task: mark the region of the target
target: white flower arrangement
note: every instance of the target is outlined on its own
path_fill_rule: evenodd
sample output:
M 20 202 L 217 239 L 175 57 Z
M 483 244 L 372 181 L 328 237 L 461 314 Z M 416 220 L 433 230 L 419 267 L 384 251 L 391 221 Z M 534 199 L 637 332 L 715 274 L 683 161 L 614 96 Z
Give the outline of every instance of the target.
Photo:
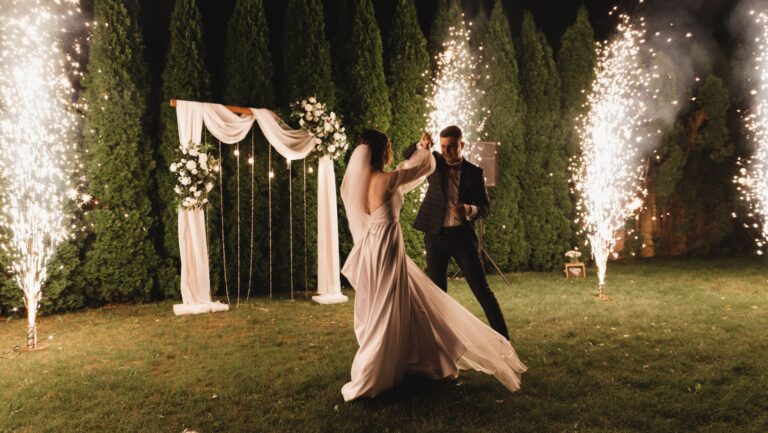
M 576 250 L 571 250 L 565 253 L 565 257 L 569 259 L 572 262 L 576 262 L 580 258 L 582 254 L 580 251 Z
M 177 180 L 173 190 L 178 195 L 179 206 L 185 209 L 196 209 L 205 205 L 209 202 L 207 195 L 213 188 L 216 175 L 219 169 L 218 163 L 209 152 L 210 148 L 207 144 L 196 144 L 191 142 L 186 145 L 180 145 L 177 149 L 178 159 L 170 165 L 170 171 L 174 173 Z
M 291 104 L 292 109 L 291 118 L 298 119 L 299 127 L 313 137 L 315 141 L 315 146 L 313 153 L 319 157 L 328 156 L 332 159 L 337 159 L 345 153 L 348 147 L 348 143 L 344 128 L 341 123 L 341 117 L 334 112 L 328 113 L 326 105 L 320 102 L 314 97 L 310 97 L 301 101 L 297 101 Z

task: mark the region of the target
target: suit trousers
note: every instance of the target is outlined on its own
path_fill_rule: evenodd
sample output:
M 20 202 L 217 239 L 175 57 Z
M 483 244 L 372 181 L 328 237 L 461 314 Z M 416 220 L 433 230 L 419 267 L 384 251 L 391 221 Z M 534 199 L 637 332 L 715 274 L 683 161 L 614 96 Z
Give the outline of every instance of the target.
M 443 290 L 447 292 L 447 270 L 450 259 L 454 258 L 465 277 L 471 289 L 481 306 L 491 327 L 505 338 L 509 339 L 508 330 L 497 299 L 488 284 L 482 264 L 476 235 L 472 227 L 468 223 L 458 227 L 442 228 L 439 233 L 434 234 L 430 233 L 425 233 L 425 242 L 427 269 L 427 274 L 434 283 Z

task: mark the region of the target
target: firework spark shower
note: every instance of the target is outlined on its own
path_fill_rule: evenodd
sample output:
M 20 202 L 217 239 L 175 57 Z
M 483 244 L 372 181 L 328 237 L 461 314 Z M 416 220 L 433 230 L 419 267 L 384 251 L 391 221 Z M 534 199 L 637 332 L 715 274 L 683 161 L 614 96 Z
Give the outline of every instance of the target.
M 478 85 L 481 79 L 482 57 L 474 53 L 470 43 L 471 27 L 462 22 L 458 26 L 449 28 L 449 36 L 437 58 L 437 73 L 427 90 L 429 97 L 427 101 L 428 114 L 427 129 L 433 137 L 438 137 L 440 130 L 450 125 L 457 125 L 462 129 L 467 146 L 464 150 L 464 155 L 472 159 L 471 141 L 479 138 L 482 133 L 487 115 L 487 110 L 479 106 L 483 92 Z
M 582 152 L 573 169 L 575 190 L 579 198 L 577 209 L 579 222 L 591 247 L 598 268 L 599 290 L 598 296 L 602 299 L 606 298 L 604 292 L 607 261 L 615 246 L 618 234 L 622 230 L 627 219 L 641 207 L 645 193 L 643 187 L 642 141 L 648 138 L 643 127 L 648 123 L 646 98 L 641 96 L 648 93 L 652 76 L 642 64 L 642 44 L 645 38 L 644 24 L 641 19 L 635 26 L 627 15 L 621 15 L 616 38 L 598 46 L 598 60 L 595 71 L 595 77 L 587 98 L 588 113 L 580 119 L 579 130 L 582 146 Z
M 76 154 L 77 118 L 72 106 L 73 91 L 68 74 L 77 67 L 61 47 L 68 19 L 79 13 L 76 3 L 50 0 L 4 0 L 0 9 L 0 172 L 2 187 L 0 191 L 2 247 L 10 262 L 15 281 L 23 291 L 28 317 L 27 348 L 37 347 L 36 317 L 49 264 L 58 244 L 69 237 L 72 217 L 66 213 L 68 206 L 78 193 L 72 182 L 80 164 Z
M 742 167 L 736 181 L 741 197 L 750 207 L 749 217 L 757 221 L 754 226 L 761 229 L 761 237 L 757 240 L 758 254 L 763 254 L 763 248 L 768 240 L 768 12 L 749 11 L 757 34 L 752 38 L 754 70 L 752 76 L 753 87 L 751 91 L 752 107 L 750 114 L 746 118 L 747 127 L 755 151 L 749 160 L 742 162 Z

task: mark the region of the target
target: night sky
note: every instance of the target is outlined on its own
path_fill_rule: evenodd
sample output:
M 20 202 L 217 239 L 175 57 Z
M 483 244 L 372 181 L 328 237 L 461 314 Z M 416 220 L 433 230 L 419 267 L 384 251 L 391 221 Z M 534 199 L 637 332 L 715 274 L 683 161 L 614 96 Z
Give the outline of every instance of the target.
M 575 0 L 503 0 L 504 4 L 509 15 L 514 34 L 519 31 L 523 9 L 532 10 L 538 25 L 546 34 L 551 44 L 557 49 L 562 32 L 574 21 L 577 9 L 582 2 Z M 643 11 L 652 11 L 655 16 L 664 19 L 665 10 L 672 6 L 684 9 L 727 51 L 731 42 L 727 33 L 726 18 L 737 2 L 726 0 L 651 0 L 641 7 Z M 209 70 L 211 71 L 214 90 L 222 87 L 221 79 L 227 21 L 231 14 L 235 0 L 198 0 L 204 21 L 204 36 L 206 40 Z M 141 0 L 142 11 L 141 16 L 150 67 L 156 87 L 161 73 L 168 42 L 168 25 L 174 0 Z M 597 38 L 601 41 L 609 36 L 616 22 L 608 13 L 616 4 L 624 11 L 634 11 L 638 9 L 637 0 L 585 0 Z M 278 73 L 281 61 L 280 48 L 284 18 L 284 0 L 263 0 L 270 26 L 271 48 Z M 385 42 L 394 10 L 394 3 L 390 0 L 374 0 L 377 17 Z M 420 20 L 423 30 L 427 34 L 438 0 L 416 0 Z M 482 0 L 463 0 L 464 10 L 470 19 L 477 11 Z M 327 23 L 333 22 L 332 18 L 337 4 L 336 0 L 324 0 Z M 486 9 L 490 10 L 493 0 L 485 0 Z

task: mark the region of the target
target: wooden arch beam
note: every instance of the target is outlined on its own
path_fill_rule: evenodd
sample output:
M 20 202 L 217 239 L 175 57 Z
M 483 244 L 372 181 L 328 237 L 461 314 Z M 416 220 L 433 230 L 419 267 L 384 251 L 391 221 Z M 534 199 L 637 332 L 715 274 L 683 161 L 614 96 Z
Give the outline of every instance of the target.
M 228 109 L 234 113 L 239 114 L 250 116 L 254 115 L 253 114 L 250 108 L 234 106 L 230 106 L 226 105 L 224 107 Z M 177 99 L 171 99 L 170 102 L 170 106 L 172 107 L 176 107 L 177 103 Z

